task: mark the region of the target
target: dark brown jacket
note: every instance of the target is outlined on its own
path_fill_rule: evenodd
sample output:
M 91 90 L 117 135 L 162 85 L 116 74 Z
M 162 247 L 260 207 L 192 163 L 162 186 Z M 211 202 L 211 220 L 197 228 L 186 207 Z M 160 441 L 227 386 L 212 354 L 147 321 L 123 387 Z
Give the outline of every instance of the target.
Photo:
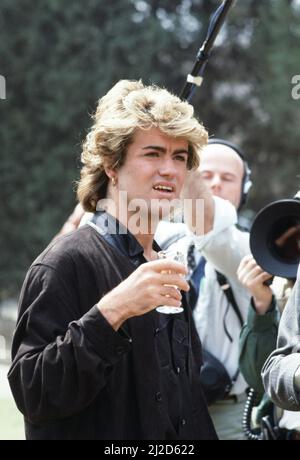
M 27 439 L 104 439 L 108 440 L 171 439 L 215 439 L 216 437 L 203 397 L 199 379 L 199 368 L 201 360 L 201 347 L 189 313 L 188 320 L 183 320 L 181 315 L 172 315 L 172 327 L 161 328 L 160 314 L 155 311 L 126 321 L 121 329 L 115 332 L 95 306 L 99 299 L 126 278 L 136 268 L 131 260 L 111 245 L 93 228 L 88 225 L 55 241 L 38 257 L 29 270 L 21 292 L 19 317 L 12 349 L 13 361 L 9 374 L 9 382 L 18 407 L 24 415 Z M 169 346 L 177 362 L 170 362 Z

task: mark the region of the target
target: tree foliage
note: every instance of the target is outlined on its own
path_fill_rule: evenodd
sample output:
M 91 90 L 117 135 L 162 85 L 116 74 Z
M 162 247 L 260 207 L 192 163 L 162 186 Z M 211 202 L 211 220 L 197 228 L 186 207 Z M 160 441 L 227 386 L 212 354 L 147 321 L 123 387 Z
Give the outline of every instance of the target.
M 0 100 L 1 176 L 1 241 L 0 298 L 16 292 L 30 263 L 47 244 L 60 227 L 75 204 L 74 184 L 79 175 L 81 143 L 91 123 L 89 115 L 93 112 L 97 100 L 120 78 L 133 78 L 162 85 L 179 94 L 187 74 L 191 70 L 197 51 L 205 36 L 210 15 L 221 2 L 210 0 L 117 0 L 109 2 L 102 0 L 87 0 L 83 3 L 70 0 L 56 0 L 37 2 L 30 0 L 2 0 L 0 10 L 0 74 L 6 77 L 7 100 Z M 256 184 L 251 196 L 250 207 L 256 211 L 271 200 L 292 195 L 299 187 L 300 156 L 297 151 L 300 140 L 299 128 L 300 102 L 291 98 L 291 77 L 300 73 L 298 48 L 300 16 L 298 2 L 283 0 L 242 0 L 232 9 L 219 37 L 206 70 L 204 83 L 193 99 L 196 112 L 212 135 L 223 136 L 241 144 L 248 156 L 253 169 Z

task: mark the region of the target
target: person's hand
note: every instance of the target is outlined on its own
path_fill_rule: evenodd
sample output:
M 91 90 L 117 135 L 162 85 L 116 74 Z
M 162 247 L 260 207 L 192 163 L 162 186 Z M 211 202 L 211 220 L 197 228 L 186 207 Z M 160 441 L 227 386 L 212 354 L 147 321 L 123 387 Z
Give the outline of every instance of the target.
M 198 168 L 197 170 L 188 171 L 180 197 L 182 200 L 187 199 L 192 200 L 192 206 L 184 207 L 184 215 L 185 221 L 192 232 L 198 235 L 202 235 L 208 233 L 213 228 L 214 216 L 214 202 L 212 192 L 206 184 L 202 177 L 201 173 Z M 196 200 L 204 200 L 201 206 L 198 205 Z M 199 213 L 201 218 L 199 222 Z
M 199 182 L 201 188 L 204 183 L 200 172 L 198 168 L 197 170 L 189 170 L 187 173 L 183 188 L 182 189 L 181 194 L 181 198 L 197 198 L 197 196 L 193 196 L 194 194 L 195 188 L 195 184 Z
M 166 259 L 148 262 L 140 266 L 127 278 L 98 302 L 98 307 L 100 311 L 115 330 L 117 330 L 125 320 L 131 317 L 143 315 L 160 305 L 164 305 L 178 307 L 181 305 L 181 294 L 178 290 L 189 291 L 189 285 L 183 276 L 187 274 L 187 268 L 182 264 L 172 260 Z
M 256 308 L 257 314 L 262 315 L 266 313 L 270 306 L 272 299 L 273 293 L 271 288 L 264 283 L 272 278 L 272 275 L 264 271 L 256 262 L 252 255 L 246 255 L 241 261 L 237 271 L 237 275 L 239 280 L 243 286 L 247 288 L 251 294 Z

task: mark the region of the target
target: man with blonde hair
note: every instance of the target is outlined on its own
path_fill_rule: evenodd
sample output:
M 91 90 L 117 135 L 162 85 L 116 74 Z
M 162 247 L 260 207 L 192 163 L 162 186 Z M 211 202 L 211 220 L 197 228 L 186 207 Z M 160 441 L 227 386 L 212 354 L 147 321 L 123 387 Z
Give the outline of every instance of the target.
M 200 382 L 201 347 L 189 310 L 186 306 L 185 292 L 190 288 L 184 277 L 186 269 L 182 264 L 169 260 L 157 260 L 159 248 L 153 238 L 156 225 L 165 211 L 166 203 L 178 198 L 185 181 L 188 170 L 198 166 L 200 149 L 207 143 L 207 132 L 194 116 L 192 106 L 158 87 L 144 86 L 141 82 L 124 80 L 119 82 L 99 101 L 92 128 L 83 146 L 81 179 L 78 186 L 78 196 L 83 209 L 94 213 L 92 221 L 75 231 L 54 240 L 32 265 L 27 274 L 20 297 L 19 316 L 12 349 L 13 361 L 9 374 L 9 382 L 18 407 L 24 415 L 27 439 L 93 439 L 126 440 L 139 439 L 158 440 L 217 439 L 204 399 Z M 155 311 L 158 305 L 177 307 L 182 304 L 185 311 L 176 315 L 164 315 Z M 142 209 L 139 218 L 145 225 L 141 231 L 134 218 L 134 199 Z M 158 214 L 154 215 L 152 201 L 158 202 Z M 212 199 L 207 195 L 207 207 L 213 206 Z M 204 224 L 209 228 L 211 224 L 209 220 Z

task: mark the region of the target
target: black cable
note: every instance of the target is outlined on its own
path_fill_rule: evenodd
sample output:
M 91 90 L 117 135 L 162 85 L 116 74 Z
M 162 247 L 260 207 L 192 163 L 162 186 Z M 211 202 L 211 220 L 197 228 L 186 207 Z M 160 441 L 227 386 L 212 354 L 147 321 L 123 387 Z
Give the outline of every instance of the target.
M 246 436 L 249 440 L 262 440 L 262 434 L 260 430 L 261 429 L 257 430 L 251 428 L 251 418 L 252 410 L 256 402 L 257 396 L 256 392 L 252 387 L 249 391 L 244 410 L 243 415 L 242 424 L 243 430 Z

